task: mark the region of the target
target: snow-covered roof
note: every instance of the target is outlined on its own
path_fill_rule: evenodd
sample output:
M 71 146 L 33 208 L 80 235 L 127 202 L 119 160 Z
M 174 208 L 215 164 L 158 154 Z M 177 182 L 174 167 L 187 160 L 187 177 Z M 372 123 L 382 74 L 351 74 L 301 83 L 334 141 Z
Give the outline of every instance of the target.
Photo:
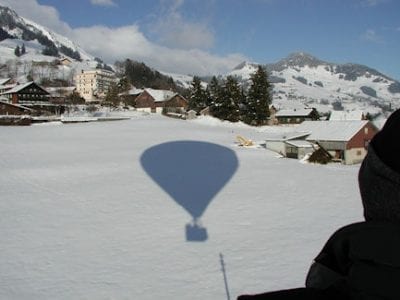
M 0 103 L 15 107 L 30 111 L 34 111 L 34 110 L 25 106 L 18 104 L 14 104 L 7 101 L 6 99 L 0 98 Z
M 365 120 L 356 121 L 355 119 L 350 121 L 305 121 L 298 126 L 296 130 L 306 132 L 312 132 L 306 139 L 312 141 L 348 141 L 360 130 L 369 122 Z
M 166 101 L 170 99 L 174 96 L 176 95 L 176 93 L 172 91 L 166 90 L 159 90 L 148 88 L 144 90 L 149 93 L 153 98 L 155 102 L 162 102 Z
M 303 138 L 310 134 L 310 132 L 300 132 L 295 131 L 291 132 L 285 132 L 281 133 L 271 134 L 264 140 L 272 142 L 274 141 L 278 141 L 282 142 L 296 139 Z
M 356 120 L 362 120 L 364 115 L 362 111 L 358 110 L 353 110 L 355 111 L 332 111 L 330 116 L 328 120 L 335 121 Z
M 287 144 L 294 146 L 298 148 L 312 148 L 313 146 L 313 144 L 305 140 L 289 140 L 291 141 L 286 141 L 286 145 Z
M 125 94 L 130 95 L 137 95 L 143 92 L 143 89 L 139 89 L 135 87 L 132 88 Z
M 287 109 L 279 110 L 276 114 L 275 116 L 278 117 L 293 117 L 308 116 L 314 110 L 311 108 L 305 108 L 301 109 Z
M 0 85 L 4 85 L 9 81 L 12 79 L 8 78 L 0 78 Z
M 13 88 L 4 92 L 3 94 L 9 94 L 16 93 L 20 91 L 33 83 L 33 81 L 29 82 L 28 82 L 24 84 L 17 85 Z

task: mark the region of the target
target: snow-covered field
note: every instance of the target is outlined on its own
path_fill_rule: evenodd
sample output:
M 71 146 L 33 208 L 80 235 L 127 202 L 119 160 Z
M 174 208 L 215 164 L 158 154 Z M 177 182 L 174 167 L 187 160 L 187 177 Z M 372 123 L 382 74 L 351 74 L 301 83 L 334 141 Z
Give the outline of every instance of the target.
M 302 285 L 309 266 L 331 233 L 340 226 L 363 219 L 357 181 L 358 166 L 304 164 L 294 160 L 278 158 L 276 154 L 262 148 L 241 148 L 234 143 L 237 134 L 259 141 L 278 128 L 253 129 L 245 126 L 206 120 L 182 121 L 151 115 L 116 122 L 0 128 L 0 299 L 229 299 L 246 292 L 258 292 Z M 208 239 L 201 241 L 187 241 L 184 228 L 195 216 L 200 217 L 201 226 L 207 230 Z M 227 291 L 220 261 L 220 254 L 224 256 Z M 203 201 L 199 208 L 192 200 Z M 211 187 L 216 189 L 213 193 L 206 193 Z M 168 165 L 171 172 L 163 172 Z

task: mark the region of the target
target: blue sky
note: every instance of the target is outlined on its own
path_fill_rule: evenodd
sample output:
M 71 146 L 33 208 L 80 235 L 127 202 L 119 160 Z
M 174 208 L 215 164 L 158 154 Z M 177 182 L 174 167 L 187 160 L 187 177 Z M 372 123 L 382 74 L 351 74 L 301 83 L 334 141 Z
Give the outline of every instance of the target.
M 23 16 L 29 18 L 73 39 L 91 54 L 98 56 L 111 63 L 118 59 L 130 58 L 140 60 L 164 71 L 195 74 L 218 73 L 227 71 L 243 60 L 260 63 L 268 63 L 275 62 L 293 52 L 304 51 L 324 60 L 339 63 L 350 62 L 364 64 L 395 78 L 400 80 L 400 17 L 400 1 L 396 0 L 203 0 L 153 0 L 139 1 L 117 0 L 0 0 L 0 3 L 7 4 Z

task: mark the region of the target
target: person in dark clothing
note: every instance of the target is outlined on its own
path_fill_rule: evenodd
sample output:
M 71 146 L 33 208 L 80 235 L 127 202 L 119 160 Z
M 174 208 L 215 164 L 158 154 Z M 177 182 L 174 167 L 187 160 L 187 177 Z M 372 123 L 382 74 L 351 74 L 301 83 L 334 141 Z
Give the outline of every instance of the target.
M 256 300 L 266 299 L 270 300 L 289 299 L 325 300 L 344 299 L 368 300 L 379 299 L 400 299 L 400 143 L 398 139 L 400 131 L 400 110 L 396 110 L 389 118 L 380 132 L 377 133 L 370 143 L 367 155 L 363 161 L 358 174 L 360 192 L 362 200 L 365 221 L 348 225 L 336 231 L 329 239 L 310 267 L 305 283 L 305 287 L 265 293 L 256 295 L 240 295 L 237 300 Z

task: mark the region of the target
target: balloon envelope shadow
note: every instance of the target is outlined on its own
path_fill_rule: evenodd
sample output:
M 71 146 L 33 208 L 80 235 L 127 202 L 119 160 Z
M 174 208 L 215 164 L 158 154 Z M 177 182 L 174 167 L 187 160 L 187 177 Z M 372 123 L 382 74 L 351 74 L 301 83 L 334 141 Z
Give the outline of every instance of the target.
M 163 190 L 169 194 L 174 201 L 185 209 L 192 217 L 192 222 L 186 225 L 186 237 L 187 241 L 205 241 L 208 237 L 207 230 L 203 227 L 199 221 L 209 204 L 215 196 L 226 184 L 232 177 L 238 167 L 238 160 L 236 154 L 229 148 L 212 143 L 196 141 L 173 141 L 154 146 L 146 150 L 142 155 L 140 160 L 143 168 L 146 172 Z

